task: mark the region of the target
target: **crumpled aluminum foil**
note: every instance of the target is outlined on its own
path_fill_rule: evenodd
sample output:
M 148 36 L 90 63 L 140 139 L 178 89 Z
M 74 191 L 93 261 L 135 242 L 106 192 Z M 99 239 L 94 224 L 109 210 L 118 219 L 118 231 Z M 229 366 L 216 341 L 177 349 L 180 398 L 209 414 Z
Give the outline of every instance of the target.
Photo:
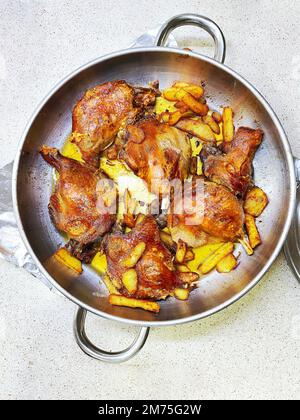
M 13 161 L 0 169 L 0 258 L 7 260 L 17 266 L 25 269 L 34 276 L 40 280 L 51 290 L 53 287 L 52 285 L 39 270 L 33 261 L 24 244 L 19 233 L 13 210 L 12 195 L 12 177 Z M 153 46 L 157 34 L 160 27 L 160 25 L 137 38 L 130 46 L 130 48 Z M 176 47 L 177 44 L 174 38 L 170 35 L 167 46 Z
M 139 37 L 130 45 L 130 48 L 145 47 L 150 47 L 155 45 L 155 40 L 159 30 L 161 28 L 161 24 L 155 28 L 150 30 Z M 172 34 L 170 34 L 167 41 L 166 46 L 171 47 L 178 47 L 178 45 L 175 39 Z
M 52 289 L 52 285 L 38 269 L 33 261 L 24 244 L 19 233 L 13 210 L 12 195 L 12 176 L 13 162 L 12 162 L 0 169 L 0 257 L 14 264 L 18 267 L 24 268 L 34 276 L 43 282 L 50 289 Z

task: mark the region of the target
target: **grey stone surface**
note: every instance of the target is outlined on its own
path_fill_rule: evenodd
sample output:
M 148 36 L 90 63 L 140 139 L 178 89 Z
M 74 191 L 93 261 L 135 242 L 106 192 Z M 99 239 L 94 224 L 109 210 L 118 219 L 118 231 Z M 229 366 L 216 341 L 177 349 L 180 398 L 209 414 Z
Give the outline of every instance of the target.
M 0 365 L 1 372 L 0 398 L 41 399 L 106 398 L 110 399 L 157 398 L 168 399 L 201 398 L 205 399 L 224 398 L 300 398 L 300 288 L 281 255 L 259 285 L 240 301 L 224 311 L 210 318 L 192 324 L 153 330 L 144 349 L 135 359 L 119 366 L 107 365 L 94 361 L 81 353 L 72 336 L 73 303 L 53 293 L 24 271 L 0 260 L 0 342 L 1 346 Z M 272 105 L 282 122 L 291 142 L 294 153 L 300 155 L 300 121 L 299 117 L 300 97 L 300 29 L 299 25 L 300 1 L 199 1 L 155 0 L 107 1 L 1 0 L 0 5 L 0 166 L 13 159 L 17 143 L 27 120 L 38 102 L 59 79 L 83 63 L 105 53 L 124 48 L 137 36 L 177 13 L 194 12 L 209 16 L 221 26 L 227 39 L 227 64 L 239 72 L 257 87 Z M 132 338 L 134 329 L 90 316 L 87 329 L 96 342 L 110 349 L 122 348 Z M 193 29 L 175 31 L 181 44 L 203 49 L 211 55 L 211 43 L 205 35 Z M 200 35 L 201 43 L 195 41 Z

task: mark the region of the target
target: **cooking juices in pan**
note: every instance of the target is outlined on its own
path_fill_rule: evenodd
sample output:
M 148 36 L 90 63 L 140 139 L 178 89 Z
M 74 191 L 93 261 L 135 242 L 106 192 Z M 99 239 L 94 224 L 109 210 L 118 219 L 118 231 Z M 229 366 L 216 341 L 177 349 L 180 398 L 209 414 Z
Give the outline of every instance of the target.
M 61 151 L 45 146 L 41 147 L 41 154 L 47 162 L 55 168 L 55 186 L 48 206 L 53 223 L 67 238 L 65 246 L 56 252 L 55 258 L 80 275 L 83 262 L 92 265 L 99 273 L 99 280 L 106 284 L 110 304 L 160 312 L 159 301 L 170 297 L 186 300 L 203 276 L 215 269 L 221 273 L 229 273 L 237 267 L 241 250 L 251 256 L 262 241 L 255 220 L 261 214 L 268 203 L 267 195 L 252 181 L 252 161 L 263 137 L 261 129 L 234 126 L 234 112 L 229 105 L 216 109 L 208 109 L 203 85 L 178 81 L 161 92 L 157 81 L 146 87 L 134 87 L 119 79 L 89 89 L 74 107 L 72 132 Z

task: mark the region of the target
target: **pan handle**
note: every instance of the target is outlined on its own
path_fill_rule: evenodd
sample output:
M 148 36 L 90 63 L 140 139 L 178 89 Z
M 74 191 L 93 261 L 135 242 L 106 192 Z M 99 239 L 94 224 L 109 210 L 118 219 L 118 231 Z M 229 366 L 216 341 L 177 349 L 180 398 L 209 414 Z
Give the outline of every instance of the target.
M 92 357 L 96 359 L 104 362 L 113 363 L 121 363 L 126 361 L 130 359 L 134 356 L 141 350 L 145 343 L 147 339 L 149 333 L 150 327 L 141 327 L 139 332 L 137 336 L 133 342 L 129 347 L 124 350 L 119 351 L 115 352 L 108 352 L 97 347 L 90 341 L 86 334 L 85 329 L 85 323 L 87 312 L 84 308 L 78 307 L 75 314 L 73 329 L 76 341 L 79 346 L 83 352 Z
M 158 32 L 155 42 L 155 46 L 165 46 L 169 35 L 173 30 L 177 28 L 182 26 L 191 25 L 199 27 L 203 29 L 211 35 L 214 41 L 215 45 L 215 50 L 214 59 L 220 63 L 224 63 L 226 50 L 226 44 L 224 36 L 219 26 L 215 22 L 208 18 L 200 15 L 194 14 L 181 14 L 174 17 L 165 22 Z

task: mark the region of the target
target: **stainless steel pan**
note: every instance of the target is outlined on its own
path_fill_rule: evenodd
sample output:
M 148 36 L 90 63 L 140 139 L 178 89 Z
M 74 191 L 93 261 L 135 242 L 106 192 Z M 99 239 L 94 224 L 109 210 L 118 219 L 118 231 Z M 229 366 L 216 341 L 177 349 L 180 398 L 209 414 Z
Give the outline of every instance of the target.
M 14 166 L 13 185 L 14 206 L 20 232 L 27 247 L 39 268 L 58 290 L 78 305 L 74 326 L 75 337 L 82 350 L 91 356 L 104 361 L 119 362 L 127 360 L 138 352 L 146 341 L 150 326 L 168 326 L 197 320 L 211 315 L 233 303 L 244 295 L 259 281 L 278 255 L 286 238 L 293 216 L 296 200 L 296 181 L 293 158 L 289 144 L 280 122 L 267 102 L 255 88 L 238 74 L 223 64 L 225 55 L 225 40 L 219 27 L 209 19 L 198 15 L 180 15 L 168 21 L 160 30 L 155 47 L 125 50 L 102 57 L 81 67 L 61 81 L 42 102 L 29 122 L 20 143 Z M 124 79 L 132 84 L 145 85 L 150 81 L 158 79 L 162 88 L 168 86 L 176 79 L 194 82 L 207 81 L 207 93 L 211 103 L 215 105 L 231 104 L 236 112 L 236 122 L 242 117 L 241 124 L 250 126 L 259 125 L 265 132 L 264 142 L 255 157 L 255 182 L 268 193 L 270 203 L 263 215 L 260 227 L 263 243 L 251 258 L 243 254 L 241 264 L 233 273 L 222 275 L 214 272 L 203 279 L 186 303 L 171 298 L 161 304 L 161 312 L 157 315 L 140 310 L 112 306 L 108 304 L 105 288 L 99 281 L 99 276 L 89 267 L 85 267 L 84 272 L 80 277 L 74 277 L 50 257 L 64 240 L 50 221 L 47 207 L 52 186 L 52 172 L 37 153 L 42 143 L 61 148 L 71 129 L 71 114 L 73 106 L 89 87 L 114 79 Z M 108 353 L 94 346 L 86 336 L 84 327 L 87 310 L 102 317 L 141 327 L 137 338 L 128 349 L 115 353 Z M 195 25 L 205 29 L 213 37 L 215 44 L 215 55 L 213 59 L 188 51 L 164 47 L 168 35 L 175 28 L 184 25 Z

